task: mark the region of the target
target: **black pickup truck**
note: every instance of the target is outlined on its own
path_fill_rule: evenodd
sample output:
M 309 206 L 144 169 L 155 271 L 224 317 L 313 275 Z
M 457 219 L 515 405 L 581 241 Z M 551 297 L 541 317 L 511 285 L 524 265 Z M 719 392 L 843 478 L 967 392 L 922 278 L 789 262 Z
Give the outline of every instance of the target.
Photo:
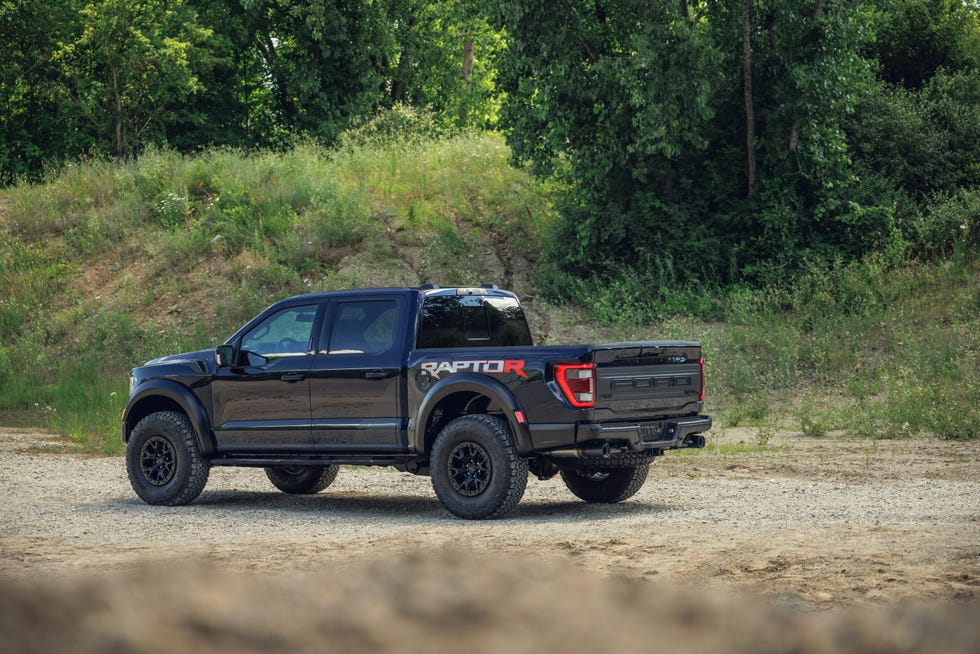
M 650 462 L 670 448 L 702 447 L 712 419 L 701 414 L 704 398 L 703 363 L 699 343 L 670 341 L 588 345 L 534 346 L 522 307 L 514 294 L 491 285 L 474 288 L 421 287 L 345 291 L 296 296 L 271 305 L 215 349 L 155 359 L 132 371 L 130 397 L 123 416 L 122 439 L 127 445 L 127 473 L 138 496 L 150 504 L 177 505 L 192 502 L 205 487 L 211 465 L 263 467 L 273 485 L 286 493 L 316 493 L 334 481 L 340 465 L 392 466 L 401 471 L 430 475 L 437 497 L 450 512 L 462 518 L 496 518 L 511 512 L 524 493 L 529 471 L 544 480 L 559 474 L 572 493 L 589 502 L 619 502 L 633 495 L 645 481 Z

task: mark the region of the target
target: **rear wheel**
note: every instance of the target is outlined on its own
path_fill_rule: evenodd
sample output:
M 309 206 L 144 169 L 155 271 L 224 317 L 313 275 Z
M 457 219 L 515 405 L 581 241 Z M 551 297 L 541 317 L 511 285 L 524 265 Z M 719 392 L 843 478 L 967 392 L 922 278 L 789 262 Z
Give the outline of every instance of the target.
M 528 462 L 518 455 L 512 434 L 506 423 L 498 417 L 480 414 L 463 416 L 452 421 L 440 432 L 433 446 L 430 464 L 430 472 L 434 489 L 442 504 L 456 516 L 467 519 L 499 518 L 510 512 L 520 500 L 525 490 L 528 477 Z
M 641 488 L 647 477 L 649 469 L 649 464 L 635 467 L 596 469 L 566 469 L 561 471 L 561 477 L 565 484 L 572 493 L 584 501 L 592 503 L 615 503 L 620 502 L 632 496 Z
M 317 466 L 273 466 L 265 468 L 266 475 L 276 488 L 288 494 L 315 494 L 325 489 L 336 479 L 339 467 L 335 465 L 321 467 Z
M 140 421 L 133 430 L 127 444 L 126 461 L 128 475 L 132 486 L 139 497 L 149 504 L 170 506 L 188 504 L 198 497 L 208 480 L 210 465 L 203 458 L 191 423 L 185 414 L 172 411 L 152 413 Z

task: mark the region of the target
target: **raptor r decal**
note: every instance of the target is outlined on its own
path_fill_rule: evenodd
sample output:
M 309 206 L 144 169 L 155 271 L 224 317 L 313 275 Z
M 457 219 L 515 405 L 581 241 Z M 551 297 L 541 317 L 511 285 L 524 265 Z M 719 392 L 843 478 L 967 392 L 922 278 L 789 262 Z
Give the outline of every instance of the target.
M 471 372 L 497 374 L 515 374 L 521 378 L 528 379 L 524 370 L 525 360 L 472 360 L 470 361 L 428 361 L 420 363 L 420 368 L 435 379 L 440 379 L 441 373 L 454 374 L 462 372 Z

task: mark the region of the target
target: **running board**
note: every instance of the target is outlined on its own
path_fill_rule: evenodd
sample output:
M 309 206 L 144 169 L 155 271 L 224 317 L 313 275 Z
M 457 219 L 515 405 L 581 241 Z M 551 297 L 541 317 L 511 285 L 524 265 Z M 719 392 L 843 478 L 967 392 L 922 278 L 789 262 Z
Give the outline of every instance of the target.
M 341 456 L 308 458 L 294 457 L 244 457 L 227 457 L 211 459 L 209 463 L 213 466 L 235 466 L 256 467 L 279 466 L 317 466 L 340 465 L 376 466 L 393 466 L 405 463 L 412 460 L 416 456 L 394 457 L 345 457 Z

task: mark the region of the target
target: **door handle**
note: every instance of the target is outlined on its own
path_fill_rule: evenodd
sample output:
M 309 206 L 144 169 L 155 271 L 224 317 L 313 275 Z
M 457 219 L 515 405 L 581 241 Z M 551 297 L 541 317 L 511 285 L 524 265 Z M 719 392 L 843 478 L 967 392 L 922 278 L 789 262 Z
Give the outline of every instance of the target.
M 290 383 L 300 381 L 304 379 L 304 375 L 300 373 L 288 373 L 281 376 L 281 380 Z
M 365 379 L 370 380 L 382 380 L 388 378 L 389 374 L 385 372 L 379 371 L 373 371 L 365 373 Z

